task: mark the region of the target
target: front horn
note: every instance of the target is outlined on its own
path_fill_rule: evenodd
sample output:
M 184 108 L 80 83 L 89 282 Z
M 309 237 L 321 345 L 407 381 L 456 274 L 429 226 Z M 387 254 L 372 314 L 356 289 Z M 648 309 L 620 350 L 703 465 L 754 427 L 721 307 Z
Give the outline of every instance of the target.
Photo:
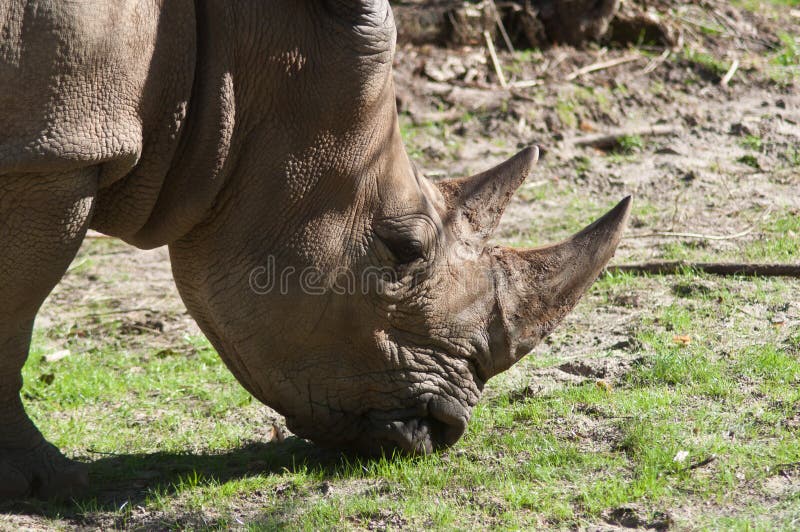
M 493 374 L 505 370 L 526 354 L 541 340 L 546 337 L 576 304 L 598 276 L 614 254 L 626 226 L 631 207 L 631 198 L 629 195 L 608 213 L 578 233 L 558 244 L 527 250 L 496 247 L 493 251 L 498 306 L 494 330 L 489 333 L 493 338 Z

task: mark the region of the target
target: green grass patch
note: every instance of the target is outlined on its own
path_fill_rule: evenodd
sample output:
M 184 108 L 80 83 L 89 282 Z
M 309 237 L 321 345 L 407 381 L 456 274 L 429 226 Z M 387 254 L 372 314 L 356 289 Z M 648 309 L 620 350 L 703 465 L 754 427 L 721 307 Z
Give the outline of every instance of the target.
M 745 247 L 744 254 L 748 259 L 769 262 L 797 262 L 800 255 L 800 213 L 793 211 L 789 211 L 778 215 L 774 219 L 763 222 L 761 228 L 762 236 Z
M 283 528 L 308 530 L 377 528 L 573 528 L 602 523 L 613 510 L 635 504 L 644 520 L 658 524 L 673 507 L 692 508 L 704 503 L 702 513 L 681 517 L 680 526 L 745 525 L 788 521 L 793 512 L 792 499 L 778 498 L 782 513 L 766 522 L 753 488 L 772 480 L 782 465 L 800 461 L 800 444 L 792 431 L 800 398 L 800 334 L 783 336 L 783 331 L 739 311 L 742 304 L 773 307 L 800 287 L 791 281 L 716 279 L 687 273 L 662 279 L 620 274 L 602 276 L 593 293 L 607 305 L 621 294 L 636 292 L 646 299 L 658 283 L 667 283 L 671 298 L 637 324 L 632 344 L 634 365 L 613 387 L 600 387 L 592 380 L 531 395 L 504 386 L 504 376 L 490 383 L 489 399 L 478 404 L 464 439 L 451 450 L 428 457 L 397 456 L 368 459 L 322 452 L 311 445 L 291 438 L 283 443 L 261 443 L 252 430 L 259 409 L 236 383 L 204 340 L 190 337 L 168 354 L 133 348 L 118 334 L 113 348 L 105 346 L 112 334 L 95 335 L 96 349 L 47 365 L 40 358 L 51 342 L 45 331 L 36 331 L 34 352 L 25 370 L 25 401 L 45 433 L 70 453 L 90 457 L 101 492 L 69 511 L 57 506 L 44 512 L 56 521 L 76 510 L 81 520 L 111 514 L 119 525 L 136 526 L 137 512 L 158 515 L 163 527 L 224 529 L 243 525 L 252 530 Z M 121 501 L 104 499 L 103 490 L 118 486 L 143 486 Z M 525 372 L 560 361 L 533 356 L 522 364 Z M 569 349 L 570 339 L 555 335 L 551 349 Z M 53 372 L 50 385 L 40 377 Z M 785 229 L 783 218 L 772 228 Z
M 761 151 L 763 147 L 763 141 L 761 137 L 754 135 L 748 135 L 742 139 L 740 143 L 743 147 L 756 151 Z
M 713 75 L 719 77 L 724 76 L 730 68 L 730 64 L 708 53 L 699 51 L 690 47 L 686 47 L 683 52 L 683 56 L 684 60 Z
M 757 157 L 747 154 L 738 158 L 737 161 L 738 162 L 748 166 L 754 169 L 759 170 L 761 169 L 760 163 L 758 161 Z

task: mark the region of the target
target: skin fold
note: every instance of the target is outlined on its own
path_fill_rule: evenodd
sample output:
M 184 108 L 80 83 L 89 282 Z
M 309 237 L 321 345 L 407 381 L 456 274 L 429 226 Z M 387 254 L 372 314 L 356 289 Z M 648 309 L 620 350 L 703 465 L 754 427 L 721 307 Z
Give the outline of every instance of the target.
M 401 143 L 392 76 L 395 28 L 388 2 L 326 0 L 73 2 L 0 0 L 0 355 L 0 499 L 29 496 L 68 496 L 88 484 L 84 466 L 69 461 L 44 439 L 26 415 L 18 395 L 35 313 L 75 254 L 88 227 L 144 248 L 168 245 L 175 279 L 184 303 L 240 383 L 257 398 L 283 414 L 292 432 L 323 445 L 356 449 L 369 454 L 397 450 L 424 454 L 454 444 L 462 435 L 485 382 L 520 359 L 570 311 L 613 254 L 627 220 L 630 199 L 566 242 L 535 250 L 511 250 L 488 243 L 507 203 L 535 165 L 539 150 L 530 147 L 498 167 L 476 176 L 435 183 L 418 174 Z

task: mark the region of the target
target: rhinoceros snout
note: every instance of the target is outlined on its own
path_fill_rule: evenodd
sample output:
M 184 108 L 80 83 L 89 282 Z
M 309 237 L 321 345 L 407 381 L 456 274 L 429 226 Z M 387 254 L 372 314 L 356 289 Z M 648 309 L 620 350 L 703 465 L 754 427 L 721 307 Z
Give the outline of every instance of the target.
M 423 406 L 422 411 L 406 417 L 393 416 L 383 412 L 372 412 L 369 417 L 372 428 L 364 434 L 358 443 L 358 449 L 367 454 L 390 454 L 394 451 L 425 455 L 453 445 L 459 440 L 466 430 L 469 413 L 461 407 L 442 401 L 433 401 Z

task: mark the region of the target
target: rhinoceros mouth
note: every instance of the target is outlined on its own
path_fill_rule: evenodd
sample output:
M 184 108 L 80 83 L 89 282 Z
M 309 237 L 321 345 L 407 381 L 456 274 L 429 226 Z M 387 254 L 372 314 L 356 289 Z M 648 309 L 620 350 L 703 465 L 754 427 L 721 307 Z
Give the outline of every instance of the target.
M 376 454 L 400 451 L 405 453 L 426 455 L 448 447 L 457 442 L 466 430 L 468 414 L 444 402 L 429 402 L 418 407 L 412 412 L 393 412 L 373 411 L 369 413 L 368 418 L 372 428 L 364 436 L 360 443 L 361 450 L 369 454 Z

